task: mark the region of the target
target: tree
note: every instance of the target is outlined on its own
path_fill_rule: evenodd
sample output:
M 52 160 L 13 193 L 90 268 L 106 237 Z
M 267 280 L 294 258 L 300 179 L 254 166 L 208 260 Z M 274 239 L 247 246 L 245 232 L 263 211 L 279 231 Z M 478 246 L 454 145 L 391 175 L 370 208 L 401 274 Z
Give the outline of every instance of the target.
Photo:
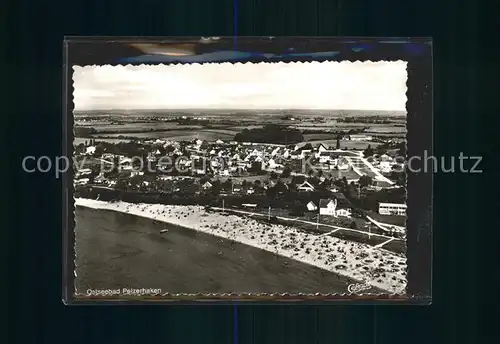
M 320 183 L 320 179 L 318 177 L 312 176 L 312 177 L 308 179 L 308 182 L 315 186 L 318 186 Z
M 398 152 L 398 156 L 402 157 L 406 157 L 406 143 L 404 142 L 402 142 L 399 147 Z
M 200 180 L 200 185 L 202 185 L 206 183 L 206 182 L 210 182 L 210 177 L 205 175 L 206 176 L 201 177 Z
M 115 188 L 118 190 L 123 190 L 121 191 L 127 190 L 129 183 L 127 176 L 120 174 L 115 185 Z
M 230 178 L 228 179 L 222 184 L 222 188 L 227 191 L 233 190 L 232 189 L 232 179 Z
M 311 143 L 307 143 L 300 149 L 305 150 L 313 150 L 313 147 Z
M 141 185 L 144 180 L 144 177 L 137 175 L 136 175 L 130 178 L 130 185 L 134 187 L 137 187 Z
M 275 188 L 277 192 L 285 192 L 287 189 L 285 185 L 285 184 L 280 181 L 278 181 L 275 187 L 273 188 Z
M 210 193 L 215 196 L 217 196 L 219 195 L 221 190 L 222 190 L 222 187 L 220 183 L 216 183 L 218 181 L 213 181 L 215 182 L 210 190 Z
M 327 188 L 325 187 L 331 187 L 332 183 L 332 180 L 330 178 L 326 178 L 323 182 L 323 184 L 322 182 L 323 187 Z
M 281 176 L 282 178 L 286 178 L 290 177 L 291 173 L 291 170 L 288 166 L 284 168 L 282 174 L 281 172 Z
M 353 229 L 357 229 L 357 226 L 355 221 L 352 221 L 350 225 L 350 228 Z
M 275 124 L 268 124 L 261 128 L 245 129 L 239 133 L 235 134 L 234 140 L 240 142 L 249 142 L 268 143 L 285 144 L 302 142 L 304 139 L 301 131 L 297 129 Z
M 262 163 L 256 161 L 252 163 L 252 165 L 248 170 L 248 172 L 257 173 L 261 173 L 262 171 Z
M 340 149 L 340 135 L 337 135 L 336 144 L 336 149 Z
M 305 180 L 305 177 L 301 175 L 299 176 L 293 176 L 292 179 L 291 183 L 294 185 L 302 184 Z
M 305 206 L 301 203 L 299 201 L 295 201 L 290 213 L 291 216 L 303 216 L 305 211 Z
M 103 145 L 99 144 L 100 145 L 95 146 L 95 150 L 93 156 L 96 157 L 101 157 L 104 152 L 104 148 Z
M 271 187 L 273 188 L 269 188 L 266 190 L 266 194 L 269 199 L 274 199 L 276 197 L 278 190 L 277 191 L 276 187 Z
M 374 151 L 371 147 L 371 145 L 367 145 L 369 146 L 364 150 L 363 155 L 364 153 L 364 157 L 368 157 L 373 156 L 374 152 Z
M 172 145 L 168 145 L 168 146 L 164 148 L 162 147 L 163 149 L 159 151 L 165 153 L 162 155 L 170 154 L 168 153 L 173 153 L 175 151 L 175 147 Z
M 371 185 L 373 181 L 371 177 L 366 175 L 364 175 L 360 177 L 358 182 L 360 186 L 361 187 L 365 187 Z
M 271 180 L 275 180 L 279 177 L 278 176 L 275 172 L 271 172 L 270 177 Z

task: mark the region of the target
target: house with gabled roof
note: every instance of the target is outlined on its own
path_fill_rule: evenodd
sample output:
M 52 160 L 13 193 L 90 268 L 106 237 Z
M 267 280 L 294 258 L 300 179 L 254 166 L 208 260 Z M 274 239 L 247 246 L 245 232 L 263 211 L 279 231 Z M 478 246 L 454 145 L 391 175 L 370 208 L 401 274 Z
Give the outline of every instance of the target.
M 307 203 L 306 207 L 308 210 L 309 211 L 316 211 L 318 208 L 314 202 L 311 201 Z
M 303 183 L 297 186 L 297 190 L 300 191 L 305 192 L 309 192 L 314 191 L 314 186 L 310 183 L 308 181 L 304 181 Z
M 337 217 L 351 217 L 351 210 L 346 208 L 338 209 L 338 204 L 337 199 L 321 199 L 320 202 L 320 215 L 325 215 Z
M 320 211 L 320 215 L 326 215 L 335 216 L 335 213 L 337 205 L 337 200 L 335 199 L 320 199 L 319 206 Z
M 202 189 L 206 190 L 211 188 L 213 185 L 208 181 L 207 181 L 201 186 L 202 188 Z
M 320 143 L 316 148 L 317 151 L 320 152 L 328 151 L 329 149 L 329 147 L 323 143 Z
M 297 160 L 298 159 L 303 159 L 305 156 L 302 150 L 296 150 L 290 153 L 290 158 L 293 159 Z

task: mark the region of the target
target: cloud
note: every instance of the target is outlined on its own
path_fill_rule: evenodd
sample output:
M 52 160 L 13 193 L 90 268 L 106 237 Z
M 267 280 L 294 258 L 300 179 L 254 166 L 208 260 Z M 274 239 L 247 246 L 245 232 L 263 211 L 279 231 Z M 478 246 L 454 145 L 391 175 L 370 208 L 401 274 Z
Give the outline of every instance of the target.
M 237 108 L 344 109 L 404 111 L 406 102 L 406 85 L 407 75 L 405 62 L 324 62 L 320 63 L 305 63 L 213 64 L 129 66 L 90 66 L 73 68 L 75 110 L 110 109 L 124 109 Z

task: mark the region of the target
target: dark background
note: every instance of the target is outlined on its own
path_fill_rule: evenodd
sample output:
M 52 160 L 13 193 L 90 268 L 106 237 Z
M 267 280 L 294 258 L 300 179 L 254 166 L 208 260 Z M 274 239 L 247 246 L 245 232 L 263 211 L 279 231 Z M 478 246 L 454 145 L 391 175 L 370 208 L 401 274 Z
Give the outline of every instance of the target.
M 221 36 L 225 35 L 432 36 L 434 40 L 434 107 L 435 155 L 448 157 L 462 152 L 471 156 L 485 154 L 491 147 L 479 145 L 486 140 L 480 124 L 486 116 L 493 118 L 496 114 L 478 99 L 487 92 L 479 77 L 493 72 L 493 54 L 480 49 L 477 2 L 397 2 L 379 1 L 362 4 L 357 1 L 239 1 L 235 9 L 232 1 L 149 1 L 140 2 L 98 1 L 47 2 L 9 1 L 4 5 L 2 67 L 5 89 L 2 93 L 4 116 L 2 124 L 7 141 L 2 150 L 13 168 L 3 183 L 4 212 L 2 261 L 5 266 L 1 285 L 6 313 L 0 334 L 0 341 L 7 343 L 54 343 L 59 340 L 72 343 L 162 342 L 247 343 L 433 343 L 478 342 L 483 338 L 493 340 L 495 319 L 485 306 L 494 310 L 498 278 L 484 274 L 493 267 L 479 261 L 479 254 L 493 253 L 495 240 L 482 233 L 498 227 L 492 225 L 495 213 L 491 199 L 483 196 L 484 189 L 491 195 L 495 183 L 481 184 L 481 175 L 441 174 L 435 175 L 434 220 L 434 272 L 433 305 L 429 307 L 407 306 L 239 306 L 236 318 L 233 306 L 165 307 L 64 307 L 61 301 L 61 180 L 56 180 L 52 174 L 24 174 L 20 167 L 21 157 L 26 155 L 54 157 L 61 154 L 62 82 L 62 40 L 64 35 L 178 35 Z M 486 170 L 488 161 L 484 160 L 481 167 Z
M 358 38 L 353 43 L 353 38 L 283 37 L 276 37 L 271 40 L 267 37 L 239 37 L 235 39 L 230 37 L 222 37 L 213 43 L 198 43 L 201 37 L 162 38 L 161 41 L 180 41 L 184 43 L 194 42 L 193 47 L 197 61 L 206 61 L 211 52 L 217 51 L 219 58 L 209 62 L 240 62 L 301 61 L 395 61 L 402 60 L 407 62 L 406 98 L 407 122 L 407 156 L 432 156 L 432 103 L 432 43 L 430 39 L 416 38 L 403 40 L 392 38 Z M 407 177 L 408 213 L 407 222 L 407 270 L 408 282 L 405 295 L 400 299 L 409 298 L 412 303 L 428 304 L 431 298 L 432 270 L 432 222 L 432 172 L 412 173 L 408 172 Z M 115 65 L 131 56 L 135 64 L 150 63 L 141 51 L 132 48 L 130 39 L 104 39 L 75 38 L 65 41 L 65 94 L 72 95 L 74 91 L 72 78 L 74 65 L 83 66 L 95 64 L 102 65 L 106 64 Z M 73 216 L 67 216 L 64 225 L 65 256 L 71 258 L 65 261 L 64 276 L 64 300 L 71 303 L 74 290 L 73 279 L 75 268 L 71 257 L 75 256 L 74 247 L 75 237 Z M 73 156 L 73 103 L 70 95 L 65 105 L 65 117 L 64 156 Z M 62 174 L 65 201 L 62 214 L 71 214 L 74 210 L 72 171 Z M 167 64 L 188 62 L 193 57 L 181 58 L 164 57 L 155 55 L 155 64 L 161 62 Z M 412 162 L 412 169 L 425 170 L 422 161 Z M 251 55 L 234 59 L 231 55 L 231 51 Z M 323 54 L 335 51 L 338 55 L 324 57 Z M 366 297 L 358 297 L 358 301 L 366 301 Z M 141 43 L 147 42 L 150 38 L 142 38 Z M 229 50 L 229 55 L 220 53 Z M 431 172 L 433 166 L 427 166 Z M 332 78 L 331 83 L 338 82 Z M 352 295 L 351 300 L 357 299 Z

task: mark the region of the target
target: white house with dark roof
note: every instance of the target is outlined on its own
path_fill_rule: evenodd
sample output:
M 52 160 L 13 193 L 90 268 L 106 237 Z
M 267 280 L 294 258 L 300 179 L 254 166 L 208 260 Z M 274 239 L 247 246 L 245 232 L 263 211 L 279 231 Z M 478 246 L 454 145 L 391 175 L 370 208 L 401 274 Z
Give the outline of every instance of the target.
M 326 145 L 322 143 L 320 143 L 316 148 L 318 152 L 324 152 L 329 150 L 329 147 Z
M 208 181 L 206 181 L 202 186 L 201 185 L 202 189 L 206 190 L 211 188 L 212 186 L 212 184 Z
M 308 210 L 309 211 L 316 211 L 318 208 L 314 202 L 311 201 L 307 203 L 306 207 Z
M 296 150 L 292 152 L 291 151 L 290 157 L 291 159 L 295 159 L 295 160 L 299 159 L 303 159 L 305 157 L 304 152 L 305 151 L 300 150 Z
M 320 211 L 320 215 L 324 215 L 335 216 L 336 213 L 337 201 L 336 199 L 320 199 L 319 206 Z
M 337 217 L 346 217 L 350 218 L 351 216 L 351 210 L 347 208 L 344 208 L 338 209 L 338 203 L 337 199 L 321 199 L 320 202 L 320 215 L 325 215 Z

